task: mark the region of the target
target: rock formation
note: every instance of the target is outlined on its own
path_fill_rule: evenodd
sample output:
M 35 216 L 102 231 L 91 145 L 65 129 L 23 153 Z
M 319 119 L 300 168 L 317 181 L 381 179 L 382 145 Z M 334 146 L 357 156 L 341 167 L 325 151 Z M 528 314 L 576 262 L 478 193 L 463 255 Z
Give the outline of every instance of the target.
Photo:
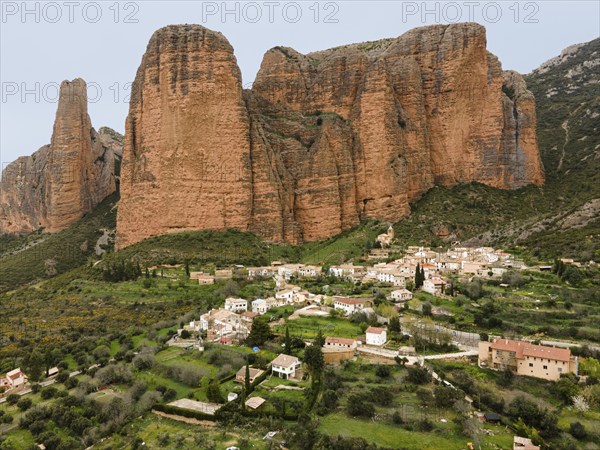
M 534 100 L 519 73 L 503 72 L 497 58 L 486 51 L 485 29 L 478 24 L 469 23 L 418 28 L 397 38 L 352 45 L 304 55 L 289 48 L 277 47 L 266 53 L 252 90 L 242 92 L 240 73 L 230 43 L 220 34 L 196 25 L 170 26 L 157 31 L 151 39 L 136 76 L 127 124 L 117 229 L 118 249 L 154 235 L 185 230 L 236 228 L 251 231 L 270 240 L 296 243 L 331 237 L 370 217 L 395 222 L 410 212 L 409 204 L 436 184 L 448 186 L 474 181 L 505 189 L 543 183 L 544 176 L 537 149 Z
M 121 145 L 106 128 L 99 134 L 93 129 L 88 115 L 86 83 L 79 78 L 70 82 L 65 81 L 61 84 L 58 105 L 51 142 L 30 156 L 17 159 L 3 170 L 0 188 L 0 233 L 25 233 L 41 228 L 49 232 L 60 231 L 77 221 L 115 190 L 114 149 Z

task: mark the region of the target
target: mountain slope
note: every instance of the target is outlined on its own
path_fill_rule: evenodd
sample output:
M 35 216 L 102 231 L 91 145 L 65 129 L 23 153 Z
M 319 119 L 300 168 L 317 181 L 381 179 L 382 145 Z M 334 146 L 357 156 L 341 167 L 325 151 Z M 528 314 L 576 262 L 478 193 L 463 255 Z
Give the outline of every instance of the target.
M 410 243 L 440 241 L 438 234 L 447 239 L 466 242 L 508 245 L 520 244 L 529 246 L 535 253 L 549 257 L 567 255 L 584 260 L 600 258 L 600 38 L 588 43 L 569 47 L 560 56 L 549 61 L 525 77 L 528 87 L 535 94 L 538 125 L 538 142 L 547 180 L 543 188 L 529 187 L 513 192 L 502 192 L 479 185 L 464 185 L 450 190 L 436 189 L 412 206 L 412 215 L 397 225 L 397 233 Z

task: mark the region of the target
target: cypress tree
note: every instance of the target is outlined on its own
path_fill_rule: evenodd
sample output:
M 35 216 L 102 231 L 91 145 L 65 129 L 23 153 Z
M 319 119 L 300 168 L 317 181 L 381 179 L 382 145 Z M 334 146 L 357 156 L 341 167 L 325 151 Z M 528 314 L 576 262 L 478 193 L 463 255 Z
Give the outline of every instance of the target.
M 246 395 L 249 395 L 251 391 L 250 372 L 249 368 L 249 364 L 246 364 L 245 382 L 245 386 L 244 391 Z
M 285 348 L 285 350 L 287 354 L 292 355 L 291 350 L 292 352 L 291 345 L 291 340 L 289 332 L 289 327 L 286 326 L 285 343 L 284 342 Z

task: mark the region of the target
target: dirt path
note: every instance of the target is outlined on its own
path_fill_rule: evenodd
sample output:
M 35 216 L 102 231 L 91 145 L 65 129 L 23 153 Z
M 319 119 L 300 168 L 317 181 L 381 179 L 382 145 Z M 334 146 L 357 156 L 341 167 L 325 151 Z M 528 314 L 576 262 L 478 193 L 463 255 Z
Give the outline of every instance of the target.
M 181 422 L 187 423 L 187 424 L 203 426 L 208 428 L 212 428 L 216 426 L 215 422 L 208 421 L 204 421 L 192 418 L 189 418 L 177 415 L 164 413 L 159 411 L 151 411 L 156 415 L 161 417 L 170 419 Z

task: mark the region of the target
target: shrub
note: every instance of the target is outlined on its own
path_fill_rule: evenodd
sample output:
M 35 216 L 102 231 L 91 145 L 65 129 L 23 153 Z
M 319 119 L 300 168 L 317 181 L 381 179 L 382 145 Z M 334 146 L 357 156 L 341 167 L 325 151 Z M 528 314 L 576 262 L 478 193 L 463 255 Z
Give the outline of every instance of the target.
M 569 433 L 574 437 L 579 440 L 583 440 L 587 438 L 587 432 L 584 426 L 584 425 L 579 422 L 574 422 L 570 424 Z
M 405 380 L 413 384 L 425 384 L 429 383 L 432 379 L 432 377 L 428 370 L 424 367 L 420 367 L 408 367 L 408 374 Z
M 391 373 L 389 366 L 385 365 L 379 365 L 376 370 L 376 374 L 378 377 L 385 378 L 389 377 Z
M 50 386 L 43 389 L 40 394 L 42 399 L 47 400 L 52 398 L 55 397 L 58 391 L 54 386 Z
M 65 383 L 65 381 L 69 379 L 69 373 L 65 371 L 61 371 L 57 374 L 56 379 L 56 381 L 59 383 Z
M 350 416 L 357 417 L 372 418 L 375 414 L 375 409 L 372 403 L 367 402 L 363 396 L 357 394 L 353 394 L 348 398 L 347 407 L 347 411 Z
M 27 410 L 31 407 L 33 402 L 32 402 L 31 398 L 22 398 L 17 402 L 17 406 L 21 411 L 25 411 Z

